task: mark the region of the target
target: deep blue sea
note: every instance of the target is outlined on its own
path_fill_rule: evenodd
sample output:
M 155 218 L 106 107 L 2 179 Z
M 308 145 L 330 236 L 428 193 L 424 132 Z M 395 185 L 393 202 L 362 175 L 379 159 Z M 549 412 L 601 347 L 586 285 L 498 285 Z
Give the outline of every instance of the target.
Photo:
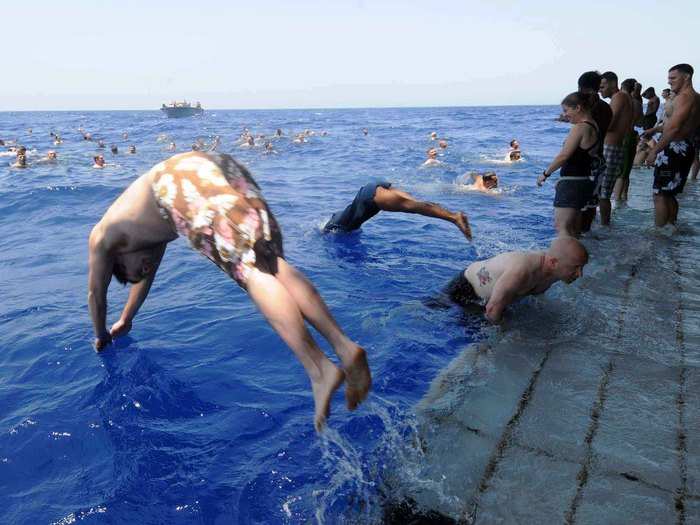
M 555 121 L 558 107 L 514 107 L 237 111 L 210 110 L 202 118 L 166 119 L 157 111 L 0 113 L 0 139 L 15 139 L 30 149 L 28 170 L 9 169 L 10 157 L 0 159 L 0 523 L 23 524 L 115 523 L 172 524 L 380 522 L 382 506 L 396 496 L 396 481 L 411 475 L 404 466 L 415 451 L 414 408 L 436 375 L 468 344 L 479 339 L 487 328 L 481 315 L 467 315 L 458 308 L 430 308 L 430 301 L 468 262 L 507 250 L 545 247 L 553 235 L 552 214 L 553 183 L 538 190 L 534 180 L 557 152 L 569 128 Z M 346 410 L 341 388 L 334 399 L 327 431 L 318 437 L 312 425 L 313 402 L 304 370 L 235 283 L 180 239 L 170 245 L 149 297 L 135 320 L 132 333 L 98 355 L 91 347 L 92 331 L 86 301 L 88 231 L 131 180 L 170 155 L 165 146 L 173 140 L 182 153 L 199 137 L 208 142 L 215 134 L 221 137 L 220 151 L 232 154 L 251 169 L 282 228 L 287 259 L 311 279 L 346 332 L 367 350 L 375 384 L 369 398 L 355 413 Z M 475 239 L 469 244 L 452 224 L 419 216 L 381 213 L 352 235 L 322 235 L 320 228 L 332 213 L 349 203 L 363 183 L 380 177 L 417 196 L 468 213 Z M 459 182 L 466 171 L 496 170 L 504 190 L 495 196 L 465 191 Z M 280 127 L 285 136 L 274 142 L 275 154 L 237 147 L 235 141 L 244 128 L 269 136 Z M 77 129 L 82 126 L 96 138 L 120 147 L 117 156 L 104 149 L 107 169 L 91 169 L 97 143 L 84 141 Z M 432 130 L 450 143 L 438 168 L 422 169 Z M 128 290 L 115 283 L 110 287 L 108 323 L 116 321 Z M 520 140 L 524 161 L 510 164 L 502 161 L 512 137 Z M 30 166 L 50 148 L 59 152 L 58 164 Z M 290 137 L 306 128 L 317 132 L 304 144 L 293 144 Z M 64 143 L 53 147 L 49 133 L 60 132 Z M 125 154 L 132 143 L 137 154 Z

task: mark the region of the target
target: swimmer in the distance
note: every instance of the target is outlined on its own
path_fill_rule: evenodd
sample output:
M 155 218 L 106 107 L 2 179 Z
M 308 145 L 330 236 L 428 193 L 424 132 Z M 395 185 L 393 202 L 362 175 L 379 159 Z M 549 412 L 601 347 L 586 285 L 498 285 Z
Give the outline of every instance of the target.
M 437 159 L 437 149 L 433 148 L 427 149 L 428 158 L 423 162 L 422 167 L 429 167 L 441 165 L 443 163 Z
M 466 214 L 462 212 L 452 212 L 435 203 L 419 201 L 406 192 L 391 187 L 391 183 L 384 181 L 375 181 L 360 188 L 352 203 L 343 210 L 334 214 L 324 228 L 325 233 L 336 231 L 349 232 L 360 228 L 363 223 L 382 211 L 411 213 L 436 218 L 450 222 L 456 225 L 467 239 L 471 240 L 472 234 Z
M 510 148 L 508 153 L 507 160 L 513 162 L 521 160 L 521 154 L 519 142 L 514 138 L 510 143 Z
M 571 237 L 559 237 L 553 241 L 547 251 L 516 251 L 504 253 L 483 261 L 478 261 L 471 264 L 450 283 L 445 291 L 453 301 L 463 306 L 473 303 L 481 303 L 486 302 L 485 317 L 492 322 L 497 323 L 501 321 L 504 309 L 517 300 L 525 296 L 542 294 L 556 282 L 561 281 L 570 284 L 582 275 L 583 267 L 588 263 L 588 254 L 586 248 L 577 240 Z
M 18 152 L 16 158 L 15 162 L 10 166 L 13 168 L 17 168 L 22 169 L 27 168 L 26 155 L 26 153 L 22 152 Z
M 93 157 L 94 163 L 92 167 L 96 169 L 101 169 L 105 167 L 105 160 L 103 155 L 97 155 Z
M 54 150 L 49 150 L 46 156 L 36 161 L 35 164 L 52 164 L 57 162 L 57 154 Z
M 465 186 L 471 190 L 488 193 L 494 190 L 498 187 L 498 178 L 495 172 L 491 171 L 482 173 L 473 172 L 468 174 L 473 183 Z

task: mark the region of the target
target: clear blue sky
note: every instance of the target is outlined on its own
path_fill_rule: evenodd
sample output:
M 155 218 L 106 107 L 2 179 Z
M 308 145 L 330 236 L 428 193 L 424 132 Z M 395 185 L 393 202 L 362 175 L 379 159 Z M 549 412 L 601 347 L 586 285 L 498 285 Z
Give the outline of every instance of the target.
M 2 6 L 3 18 L 0 40 L 6 64 L 0 88 L 0 110 L 87 109 L 149 109 L 176 98 L 200 101 L 207 108 L 357 107 L 557 103 L 575 87 L 577 76 L 586 69 L 615 70 L 621 78 L 634 76 L 645 86 L 664 87 L 668 66 L 685 61 L 700 70 L 700 48 L 697 25 L 700 18 L 700 1 L 555 2 L 459 1 L 425 2 L 370 0 L 340 1 L 279 0 L 255 1 L 128 1 L 41 0 Z

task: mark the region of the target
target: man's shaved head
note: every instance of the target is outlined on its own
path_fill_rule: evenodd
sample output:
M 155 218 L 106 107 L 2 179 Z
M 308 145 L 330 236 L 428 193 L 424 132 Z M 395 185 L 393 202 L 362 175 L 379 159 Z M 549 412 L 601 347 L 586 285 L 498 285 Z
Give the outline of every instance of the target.
M 558 237 L 552 241 L 547 254 L 561 260 L 566 259 L 574 261 L 580 261 L 585 265 L 588 261 L 588 252 L 582 243 L 573 237 Z
M 569 284 L 583 275 L 583 267 L 588 263 L 588 253 L 585 247 L 577 240 L 571 237 L 563 237 L 553 240 L 547 253 L 551 270 L 557 279 Z

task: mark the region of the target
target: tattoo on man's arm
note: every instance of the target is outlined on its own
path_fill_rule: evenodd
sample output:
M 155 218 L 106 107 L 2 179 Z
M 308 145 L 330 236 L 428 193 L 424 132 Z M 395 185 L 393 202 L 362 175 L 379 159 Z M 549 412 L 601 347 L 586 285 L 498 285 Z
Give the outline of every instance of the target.
M 477 273 L 479 280 L 481 286 L 484 286 L 491 281 L 491 277 L 488 271 L 485 266 L 482 266 L 478 272 Z

